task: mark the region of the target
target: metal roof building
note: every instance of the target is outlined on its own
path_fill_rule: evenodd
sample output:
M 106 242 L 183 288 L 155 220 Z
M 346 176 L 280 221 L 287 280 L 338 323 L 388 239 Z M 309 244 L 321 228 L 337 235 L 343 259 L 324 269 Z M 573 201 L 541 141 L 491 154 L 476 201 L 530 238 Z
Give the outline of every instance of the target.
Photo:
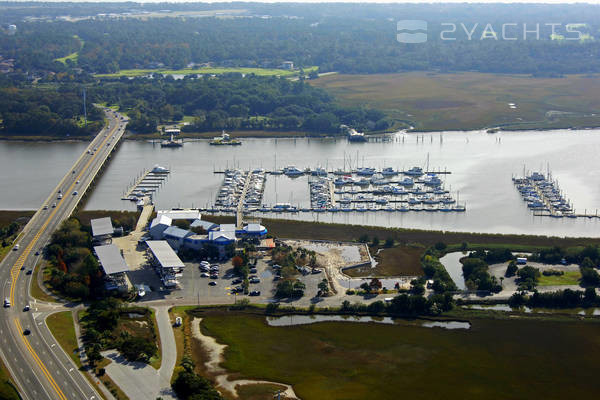
M 191 234 L 193 233 L 188 230 L 182 229 L 178 227 L 174 226 L 170 226 L 162 232 L 164 237 L 169 237 L 175 239 L 183 239 L 187 236 L 193 235 Z
M 114 232 L 114 230 L 110 216 L 105 218 L 93 219 L 91 220 L 92 236 L 96 237 L 108 235 L 112 235 Z
M 186 210 L 157 210 L 157 217 L 166 216 L 173 220 L 193 220 L 200 219 L 201 217 L 200 211 L 196 209 L 190 209 Z
M 183 262 L 179 258 L 167 241 L 157 241 L 146 241 L 146 243 L 155 258 L 162 268 L 184 268 L 185 266 Z
M 194 221 L 190 224 L 190 228 L 201 227 L 207 231 L 207 232 L 215 229 L 218 228 L 218 225 L 214 223 L 207 221 L 205 221 L 198 219 Z
M 105 274 L 109 275 L 123 273 L 129 271 L 129 268 L 121 254 L 119 249 L 115 245 L 111 244 L 110 245 L 96 246 L 95 245 L 94 250 L 99 259 L 101 265 L 105 273 Z

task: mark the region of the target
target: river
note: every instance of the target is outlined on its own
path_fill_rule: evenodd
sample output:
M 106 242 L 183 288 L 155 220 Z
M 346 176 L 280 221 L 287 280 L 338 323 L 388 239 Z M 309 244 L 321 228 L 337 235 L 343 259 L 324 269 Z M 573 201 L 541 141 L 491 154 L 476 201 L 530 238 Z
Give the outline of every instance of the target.
M 397 134 L 391 142 L 348 143 L 345 138 L 331 139 L 298 138 L 272 139 L 243 139 L 243 146 L 211 146 L 204 140 L 186 142 L 183 148 L 165 149 L 155 144 L 139 141 L 125 141 L 120 147 L 87 203 L 86 209 L 134 209 L 134 204 L 120 199 L 129 185 L 140 172 L 157 164 L 171 168 L 172 173 L 154 198 L 158 208 L 185 207 L 204 207 L 213 201 L 224 176 L 212 172 L 236 165 L 244 169 L 260 167 L 271 169 L 292 164 L 299 168 L 323 166 L 331 170 L 340 167 L 351 158 L 353 165 L 405 169 L 415 166 L 424 166 L 428 157 L 430 170 L 447 170 L 453 172 L 445 177 L 445 187 L 467 205 L 467 211 L 463 213 L 396 212 L 319 214 L 303 213 L 284 217 L 318 221 L 442 230 L 556 235 L 561 236 L 600 236 L 600 219 L 554 219 L 546 217 L 534 217 L 514 188 L 511 177 L 521 175 L 524 169 L 546 171 L 548 166 L 578 213 L 595 213 L 600 206 L 600 164 L 596 161 L 600 150 L 600 130 L 559 130 L 540 132 L 533 131 L 490 134 L 483 132 L 449 132 Z M 0 167 L 5 171 L 0 178 L 0 187 L 11 189 L 0 192 L 0 209 L 32 209 L 38 207 L 51 189 L 85 147 L 85 143 L 44 143 L 0 142 Z M 263 203 L 288 202 L 302 206 L 308 206 L 309 192 L 306 177 L 291 179 L 284 176 L 268 176 Z

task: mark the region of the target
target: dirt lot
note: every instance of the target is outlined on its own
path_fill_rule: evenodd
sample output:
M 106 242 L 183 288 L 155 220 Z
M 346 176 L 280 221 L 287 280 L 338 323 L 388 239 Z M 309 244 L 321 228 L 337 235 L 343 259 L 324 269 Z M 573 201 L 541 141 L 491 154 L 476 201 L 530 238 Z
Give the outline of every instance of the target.
M 352 277 L 384 277 L 407 276 L 418 276 L 423 275 L 423 271 L 420 260 L 425 249 L 423 247 L 409 246 L 399 246 L 390 248 L 380 248 L 373 253 L 374 258 L 377 263 L 375 268 L 367 267 L 363 267 L 344 270 L 344 273 Z

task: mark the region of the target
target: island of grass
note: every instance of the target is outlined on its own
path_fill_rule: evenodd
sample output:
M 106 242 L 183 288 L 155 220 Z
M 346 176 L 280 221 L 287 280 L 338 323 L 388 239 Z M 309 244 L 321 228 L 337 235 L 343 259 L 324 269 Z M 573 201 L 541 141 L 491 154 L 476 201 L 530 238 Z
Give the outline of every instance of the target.
M 396 122 L 397 127 L 410 125 L 421 131 L 474 130 L 496 127 L 507 130 L 538 129 L 552 129 L 576 127 L 600 127 L 600 114 L 596 113 L 600 105 L 600 100 L 596 94 L 600 89 L 600 75 L 570 75 L 559 78 L 534 78 L 529 75 L 479 73 L 475 72 L 451 73 L 409 72 L 399 74 L 348 75 L 340 74 L 326 76 L 310 81 L 313 85 L 326 89 L 347 106 L 362 106 L 380 109 Z
M 538 320 L 499 320 L 483 319 L 471 321 L 471 329 L 446 330 L 438 328 L 370 323 L 328 322 L 282 327 L 268 326 L 264 316 L 238 314 L 230 312 L 204 312 L 201 324 L 202 333 L 214 337 L 218 342 L 226 345 L 224 367 L 238 378 L 259 379 L 291 384 L 299 397 L 306 400 L 327 398 L 344 399 L 387 399 L 403 397 L 429 399 L 441 396 L 446 399 L 517 398 L 543 397 L 553 399 L 599 393 L 600 386 L 594 376 L 595 366 L 599 353 L 596 339 L 600 333 L 600 325 L 595 323 L 542 321 Z M 197 354 L 196 363 L 202 363 L 201 354 Z M 516 385 L 511 383 L 523 381 L 528 385 Z
M 537 283 L 538 286 L 549 286 L 572 285 L 578 285 L 582 277 L 581 271 L 577 270 L 572 271 L 565 271 L 560 275 L 547 275 L 541 274 L 539 278 L 538 276 Z

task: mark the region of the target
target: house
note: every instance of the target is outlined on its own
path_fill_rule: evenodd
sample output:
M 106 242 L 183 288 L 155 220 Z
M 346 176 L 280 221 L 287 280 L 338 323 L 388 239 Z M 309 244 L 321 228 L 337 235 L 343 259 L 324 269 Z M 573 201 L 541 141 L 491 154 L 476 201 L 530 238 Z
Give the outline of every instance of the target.
M 191 231 L 182 229 L 175 226 L 171 226 L 164 230 L 162 235 L 164 240 L 166 240 L 173 249 L 178 250 L 183 244 L 185 238 L 193 234 Z
M 122 292 L 128 291 L 131 286 L 131 284 L 127 276 L 127 272 L 129 268 L 120 251 L 115 245 L 111 244 L 108 245 L 94 246 L 94 251 L 97 256 L 105 275 L 107 290 L 118 290 Z
M 104 218 L 92 219 L 91 221 L 92 235 L 93 243 L 100 244 L 110 244 L 112 241 L 112 237 L 114 233 L 114 230 L 110 216 Z
M 147 245 L 152 257 L 151 263 L 157 271 L 165 287 L 172 288 L 178 286 L 179 283 L 177 278 L 180 277 L 185 267 L 184 263 L 179 258 L 167 241 L 159 240 L 153 240 L 151 241 L 146 241 Z
M 159 240 L 163 238 L 163 233 L 166 229 L 170 227 L 172 223 L 172 219 L 166 215 L 162 215 L 156 217 L 151 223 L 149 231 L 151 237 L 156 240 Z
M 289 70 L 293 70 L 294 68 L 294 63 L 291 61 L 284 61 L 283 63 L 282 61 L 281 68 L 284 69 Z

